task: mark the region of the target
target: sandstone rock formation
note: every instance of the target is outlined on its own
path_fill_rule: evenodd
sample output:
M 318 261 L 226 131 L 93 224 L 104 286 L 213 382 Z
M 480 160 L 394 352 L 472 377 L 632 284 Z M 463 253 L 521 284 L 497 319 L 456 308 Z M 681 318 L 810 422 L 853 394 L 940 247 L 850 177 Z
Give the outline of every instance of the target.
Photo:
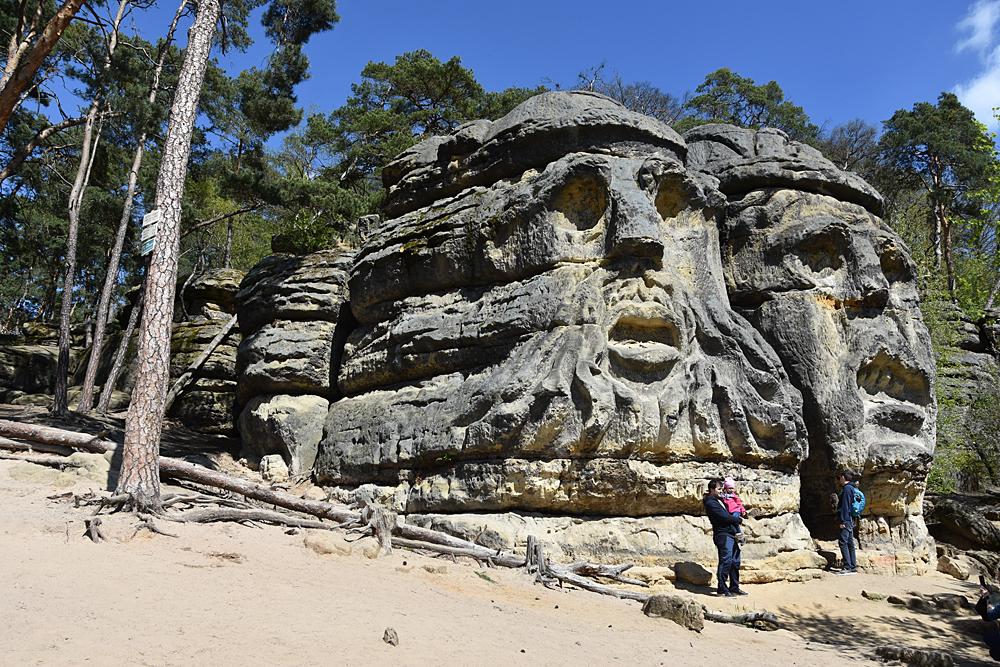
M 832 473 L 842 467 L 862 472 L 868 507 L 859 531 L 865 547 L 903 548 L 931 561 L 934 551 L 921 515 L 924 484 L 935 444 L 934 364 L 929 338 L 920 313 L 914 265 L 899 237 L 880 219 L 881 197 L 866 183 L 852 174 L 842 173 L 813 149 L 791 141 L 780 130 L 749 130 L 708 124 L 688 132 L 689 166 L 716 177 L 728 201 L 721 221 L 726 282 L 732 304 L 760 331 L 780 357 L 793 383 L 803 394 L 810 453 L 801 466 L 802 514 L 815 535 L 833 528 L 827 501 Z
M 187 313 L 188 319 L 174 324 L 171 336 L 171 358 L 170 373 L 172 382 L 182 375 L 189 365 L 198 359 L 205 348 L 223 328 L 235 313 L 235 295 L 244 273 L 233 269 L 216 269 L 199 276 L 178 296 L 183 299 L 183 312 Z M 234 403 L 236 388 L 236 352 L 242 336 L 237 328 L 229 333 L 195 372 L 192 381 L 179 396 L 169 413 L 188 427 L 202 432 L 227 435 L 235 433 Z
M 237 302 L 244 340 L 237 358 L 241 433 L 250 457 L 280 452 L 296 472 L 305 471 L 318 443 L 314 473 L 319 483 L 348 488 L 369 484 L 410 522 L 440 528 L 498 547 L 521 546 L 529 533 L 539 537 L 555 556 L 667 566 L 682 561 L 711 562 L 715 555 L 700 500 L 707 478 L 725 475 L 737 478 L 744 500 L 760 514 L 746 523 L 748 581 L 813 572 L 822 565 L 799 511 L 822 533 L 834 468 L 847 465 L 863 470 L 873 509 L 862 536 L 927 560 L 928 542 L 920 513 L 923 482 L 934 441 L 933 369 L 927 336 L 920 319 L 912 265 L 899 239 L 877 218 L 882 200 L 870 186 L 777 131 L 706 125 L 682 138 L 669 127 L 594 93 L 562 92 L 535 96 L 498 121 L 466 123 L 449 136 L 425 139 L 384 168 L 386 220 L 371 227 L 359 251 L 268 257 L 244 279 Z M 322 429 L 315 426 L 325 400 L 329 407 Z
M 330 399 L 338 396 L 335 373 L 345 334 L 337 332 L 354 325 L 347 307 L 347 273 L 353 254 L 340 250 L 330 250 L 303 257 L 276 255 L 266 258 L 247 274 L 236 297 L 240 327 L 244 337 L 236 358 L 238 368 L 237 397 L 238 426 L 246 457 L 254 465 L 268 455 L 281 454 L 293 475 L 308 473 L 312 468 L 322 434 Z
M 231 269 L 218 269 L 201 274 L 179 291 L 177 313 L 186 317 L 172 326 L 170 379 L 175 381 L 202 352 L 235 313 L 234 297 L 244 272 Z M 235 329 L 222 342 L 194 374 L 192 380 L 174 403 L 169 415 L 193 429 L 216 434 L 231 434 L 235 432 L 233 409 L 236 385 L 236 351 L 241 337 Z M 57 355 L 58 329 L 53 325 L 30 322 L 24 324 L 22 336 L 0 338 L 0 401 L 45 406 L 51 406 Z M 69 401 L 74 410 L 88 355 L 85 326 L 74 327 L 71 351 Z M 107 330 L 108 338 L 98 367 L 97 384 L 99 389 L 106 379 L 119 348 L 123 344 L 121 327 L 114 323 Z M 112 411 L 126 408 L 134 378 L 134 338 L 124 370 L 118 380 L 111 405 Z M 121 320 L 127 320 L 138 290 L 126 295 L 131 304 L 118 315 Z

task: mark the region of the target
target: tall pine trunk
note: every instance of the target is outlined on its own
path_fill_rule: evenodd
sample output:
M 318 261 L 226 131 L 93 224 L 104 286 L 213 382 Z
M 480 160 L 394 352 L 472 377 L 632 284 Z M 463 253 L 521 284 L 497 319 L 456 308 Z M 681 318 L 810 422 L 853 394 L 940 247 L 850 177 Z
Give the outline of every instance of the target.
M 68 201 L 68 229 L 64 265 L 64 274 L 60 321 L 53 413 L 60 416 L 68 413 L 68 381 L 71 340 L 71 320 L 80 214 L 86 189 L 88 185 L 101 131 L 100 127 L 102 120 L 99 116 L 99 109 L 102 103 L 102 95 L 99 88 L 95 92 L 86 117 L 79 165 Z M 130 0 L 121 0 L 107 40 L 107 50 L 101 73 L 103 77 L 110 69 L 117 45 L 120 26 Z M 97 86 L 106 85 L 106 81 L 98 80 Z
M 161 508 L 158 458 L 165 400 L 169 381 L 170 339 L 180 243 L 181 202 L 190 152 L 190 144 L 205 72 L 220 11 L 219 0 L 203 0 L 199 3 L 195 21 L 189 32 L 189 38 L 171 109 L 168 130 L 158 177 L 155 206 L 162 214 L 146 280 L 145 300 L 138 340 L 138 371 L 127 415 L 121 469 L 116 493 L 128 495 L 128 504 L 133 510 L 159 512 Z
M 5 128 L 10 118 L 24 99 L 31 86 L 37 72 L 71 21 L 83 4 L 83 0 L 66 0 L 52 17 L 32 47 L 17 48 L 13 67 L 10 61 L 6 64 L 4 77 L 0 84 L 0 133 Z M 13 54 L 8 50 L 8 60 Z
M 119 270 L 122 250 L 126 233 L 131 220 L 140 167 L 142 162 L 147 133 L 143 130 L 139 137 L 128 177 L 127 188 L 121 216 L 109 259 L 107 271 L 96 311 L 94 337 L 77 409 L 81 412 L 90 412 L 93 406 L 95 382 L 104 344 L 106 326 L 111 302 Z M 150 107 L 156 102 L 160 78 L 178 22 L 188 1 L 182 0 L 169 27 L 155 67 L 147 100 Z

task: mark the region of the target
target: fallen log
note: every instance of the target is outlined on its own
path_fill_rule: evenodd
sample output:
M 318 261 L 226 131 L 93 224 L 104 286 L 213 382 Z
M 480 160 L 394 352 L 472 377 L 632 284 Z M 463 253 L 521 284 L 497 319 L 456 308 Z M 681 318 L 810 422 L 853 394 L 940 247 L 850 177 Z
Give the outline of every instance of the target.
M 584 575 L 610 578 L 637 585 L 642 583 L 635 580 L 626 580 L 620 576 L 630 566 L 609 566 L 587 563 L 575 563 L 565 566 L 550 564 L 543 554 L 540 543 L 533 538 L 529 538 L 537 553 L 523 557 L 510 552 L 497 552 L 481 545 L 437 531 L 409 524 L 397 522 L 392 529 L 392 544 L 405 548 L 425 550 L 459 556 L 467 556 L 506 567 L 519 568 L 533 565 L 538 568 L 539 578 L 564 582 L 585 590 L 618 598 L 645 602 L 651 594 L 612 587 L 587 579 Z M 367 525 L 360 512 L 324 501 L 309 500 L 278 491 L 179 459 L 160 457 L 160 473 L 165 477 L 184 480 L 233 492 L 272 505 L 344 524 Z M 0 420 L 0 435 L 98 452 L 113 451 L 117 444 L 103 439 L 105 433 L 94 436 L 50 427 Z M 736 616 L 706 611 L 705 619 L 717 622 L 747 624 L 761 621 L 777 625 L 777 618 L 769 612 L 753 612 Z M 181 514 L 190 517 L 207 517 L 211 515 L 194 513 L 211 512 L 221 520 L 239 520 L 237 516 L 250 516 L 249 512 L 266 511 L 227 509 L 193 510 Z M 275 519 L 284 519 L 284 515 L 274 512 L 266 515 Z M 340 528 L 317 522 L 324 529 Z M 233 512 L 230 519 L 221 518 L 227 512 Z
M 259 509 L 211 508 L 205 509 L 189 510 L 175 514 L 167 515 L 161 517 L 167 520 L 182 523 L 247 522 L 259 522 L 289 527 L 325 530 L 333 530 L 337 528 L 337 524 L 296 517 L 271 510 Z
M 544 574 L 551 576 L 563 582 L 568 583 L 582 589 L 622 599 L 629 599 L 645 603 L 652 596 L 646 593 L 621 589 L 598 583 L 569 571 L 561 566 L 549 564 L 546 568 Z
M 199 465 L 170 457 L 160 457 L 160 473 L 165 477 L 184 480 L 233 492 L 261 502 L 340 523 L 353 522 L 363 523 L 360 512 L 353 511 L 346 507 L 323 501 L 305 499 L 209 469 Z M 20 439 L 67 446 L 101 453 L 114 450 L 116 443 L 86 434 L 51 427 L 0 420 L 0 434 Z M 441 532 L 403 523 L 397 525 L 393 532 L 403 538 L 423 541 L 456 548 L 485 548 L 468 541 Z M 525 560 L 518 557 L 518 561 L 522 566 Z
M 0 436 L 0 449 L 4 449 L 8 451 L 41 452 L 63 455 L 68 455 L 76 451 L 67 447 L 56 445 L 48 445 L 40 443 L 23 443 Z
M 37 454 L 26 452 L 27 453 L 13 454 L 0 453 L 0 459 L 18 461 L 62 469 L 69 467 L 81 467 L 80 462 L 69 460 L 64 456 L 48 454 Z
M 361 514 L 328 502 L 305 499 L 272 489 L 179 459 L 160 456 L 160 473 L 165 477 L 189 481 L 226 490 L 269 504 L 339 522 L 359 519 Z M 112 451 L 117 447 L 116 443 L 94 436 L 51 427 L 0 420 L 0 435 L 41 442 L 48 444 L 56 444 L 101 453 Z
M 778 620 L 775 614 L 765 611 L 758 611 L 741 614 L 727 614 L 719 612 L 714 612 L 704 608 L 705 619 L 713 622 L 746 625 L 752 625 L 764 623 L 778 627 Z
M 576 562 L 563 566 L 559 566 L 571 573 L 592 578 L 607 578 L 628 585 L 643 587 L 648 587 L 648 583 L 644 582 L 640 580 L 623 577 L 622 573 L 633 567 L 632 564 L 614 565 L 597 564 L 586 562 Z
M 98 453 L 112 451 L 117 447 L 117 443 L 104 439 L 108 432 L 102 432 L 95 436 L 87 434 L 47 426 L 17 422 L 0 419 L 0 436 L 4 436 L 18 440 L 73 448 Z
M 494 551 L 482 546 L 475 548 L 464 548 L 441 545 L 419 540 L 414 540 L 392 536 L 392 546 L 414 550 L 423 550 L 458 557 L 468 557 L 476 560 L 506 567 L 516 568 L 523 567 L 524 559 L 514 554 Z

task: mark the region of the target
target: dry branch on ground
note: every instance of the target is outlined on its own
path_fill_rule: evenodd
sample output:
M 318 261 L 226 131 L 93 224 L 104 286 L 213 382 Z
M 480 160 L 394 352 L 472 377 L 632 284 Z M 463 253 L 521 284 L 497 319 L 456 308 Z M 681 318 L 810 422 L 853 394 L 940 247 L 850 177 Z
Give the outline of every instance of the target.
M 395 514 L 370 502 L 356 511 L 349 507 L 328 502 L 305 499 L 179 459 L 160 457 L 160 475 L 231 492 L 276 507 L 271 510 L 247 506 L 225 499 L 219 499 L 230 506 L 188 510 L 170 515 L 165 510 L 175 504 L 205 504 L 202 496 L 165 495 L 163 499 L 164 513 L 160 518 L 183 523 L 206 523 L 215 521 L 256 522 L 295 527 L 330 530 L 348 527 L 379 539 L 381 552 L 387 553 L 392 546 L 458 557 L 467 557 L 492 566 L 524 568 L 546 586 L 570 584 L 580 589 L 624 599 L 644 602 L 651 597 L 649 593 L 620 588 L 597 582 L 592 578 L 603 578 L 633 586 L 644 586 L 642 582 L 621 576 L 631 565 L 615 566 L 582 562 L 565 565 L 553 564 L 545 557 L 542 545 L 534 536 L 529 536 L 525 556 L 492 549 L 445 533 L 400 522 Z M 116 450 L 118 444 L 104 439 L 106 432 L 96 436 L 50 427 L 0 420 L 0 436 L 26 441 L 103 453 Z M 715 622 L 762 626 L 777 626 L 777 617 L 772 613 L 764 611 L 735 615 L 706 611 L 705 618 Z M 88 535 L 96 542 L 101 540 L 99 512 L 106 506 L 120 503 L 124 498 L 113 496 L 99 500 L 96 514 L 86 521 Z M 174 537 L 158 528 L 151 515 L 141 514 L 142 528 Z M 321 519 L 304 519 L 277 511 L 278 507 Z M 10 440 L 0 439 L 0 450 Z M 324 518 L 335 523 L 323 523 Z

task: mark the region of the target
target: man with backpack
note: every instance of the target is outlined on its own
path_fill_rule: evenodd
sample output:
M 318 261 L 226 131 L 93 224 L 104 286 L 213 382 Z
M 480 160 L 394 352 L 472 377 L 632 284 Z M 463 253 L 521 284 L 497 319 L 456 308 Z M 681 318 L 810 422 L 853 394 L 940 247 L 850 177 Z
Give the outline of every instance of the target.
M 838 473 L 837 482 L 840 487 L 840 491 L 837 511 L 838 513 L 840 533 L 839 538 L 839 544 L 842 556 L 843 566 L 838 575 L 852 575 L 857 573 L 856 550 L 853 534 L 855 520 L 859 518 L 864 508 L 865 502 L 864 496 L 859 489 L 851 483 L 854 478 L 853 472 L 843 470 Z

